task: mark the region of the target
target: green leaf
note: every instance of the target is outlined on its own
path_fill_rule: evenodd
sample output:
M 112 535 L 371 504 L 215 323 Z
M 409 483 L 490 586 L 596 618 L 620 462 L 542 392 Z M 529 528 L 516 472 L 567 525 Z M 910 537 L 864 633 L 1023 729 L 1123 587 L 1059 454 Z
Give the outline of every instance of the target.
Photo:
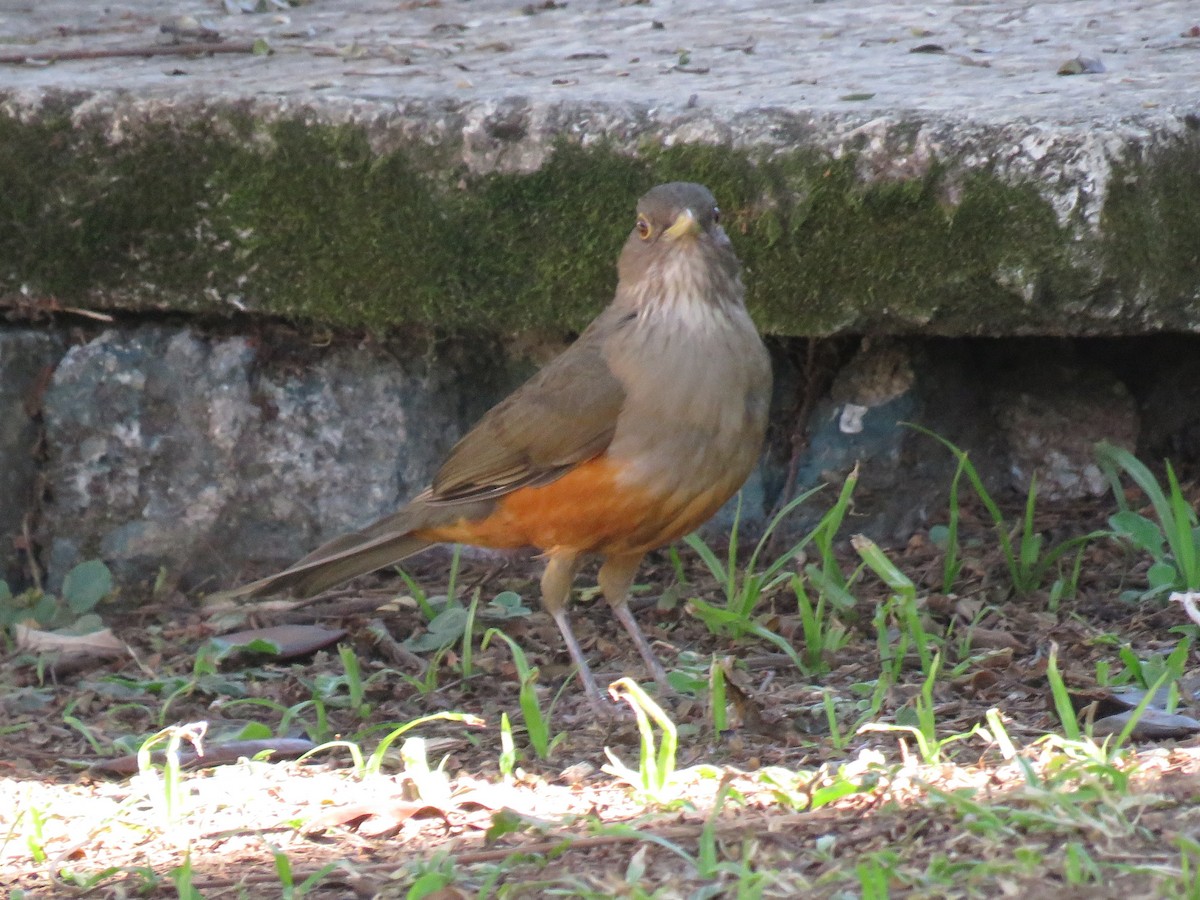
M 509 834 L 519 834 L 526 830 L 530 827 L 531 822 L 520 814 L 508 808 L 501 808 L 492 814 L 491 823 L 485 833 L 485 841 L 490 844 L 499 838 Z
M 78 614 L 91 611 L 99 602 L 112 591 L 113 584 L 111 572 L 101 560 L 89 560 L 74 567 L 65 576 L 62 589 L 62 594 L 72 612 Z
M 1128 451 L 1103 441 L 1096 445 L 1096 457 L 1102 468 L 1113 472 L 1118 465 L 1137 485 L 1150 501 L 1163 529 L 1171 528 L 1173 524 L 1172 508 L 1158 483 L 1148 468 Z M 1119 501 L 1123 501 L 1123 493 L 1119 489 L 1120 482 L 1110 475 L 1118 494 Z M 1170 540 L 1171 534 L 1165 535 Z
M 727 700 L 724 670 L 718 660 L 714 656 L 710 671 L 710 706 L 714 736 L 719 739 L 727 727 L 727 713 L 726 704 Z
M 1049 683 L 1056 712 L 1062 725 L 1065 736 L 1071 740 L 1078 741 L 1081 736 L 1081 731 L 1078 717 L 1071 702 L 1069 693 L 1057 664 L 1058 645 L 1051 641 L 1051 647 L 1047 662 L 1046 676 Z
M 1197 549 L 1193 539 L 1193 528 L 1196 524 L 1196 515 L 1190 504 L 1183 495 L 1172 466 L 1167 461 L 1166 468 L 1170 493 L 1169 502 L 1172 513 L 1173 527 L 1167 529 L 1167 536 L 1186 589 L 1191 590 L 1200 587 L 1200 572 L 1197 567 Z
M 498 637 L 508 645 L 518 674 L 519 682 L 519 691 L 518 700 L 530 742 L 539 758 L 546 759 L 553 748 L 553 743 L 550 739 L 550 727 L 548 717 L 542 712 L 536 689 L 539 672 L 539 668 L 530 666 L 522 648 L 516 641 L 497 628 L 490 628 L 484 635 L 480 649 L 485 650 L 494 637 Z
M 54 630 L 57 634 L 78 636 L 87 635 L 102 631 L 105 627 L 100 617 L 94 614 L 87 614 L 82 616 L 63 627 Z
M 403 643 L 404 647 L 414 652 L 422 652 L 441 649 L 459 640 L 465 632 L 468 616 L 467 610 L 456 602 L 446 607 L 431 620 L 425 633 L 409 637 Z
M 482 617 L 491 620 L 502 620 L 529 616 L 533 611 L 525 605 L 521 595 L 513 591 L 502 591 L 479 613 Z
M 259 722 L 248 722 L 236 735 L 236 739 L 241 741 L 260 740 L 265 740 L 273 737 L 272 731 L 266 724 Z
M 53 595 L 45 594 L 39 597 L 30 610 L 33 617 L 42 626 L 47 627 L 53 624 L 58 612 L 58 601 Z
M 1147 573 L 1148 583 L 1152 590 L 1157 591 L 1175 587 L 1179 576 L 1176 567 L 1165 561 L 1158 561 L 1151 565 Z
M 840 778 L 832 784 L 820 787 L 813 791 L 809 809 L 815 810 L 830 803 L 863 790 L 859 785 L 845 778 Z
M 858 601 L 846 587 L 844 583 L 831 578 L 814 564 L 810 563 L 805 566 L 805 573 L 809 580 L 822 596 L 829 600 L 835 610 L 842 614 L 852 614 Z
M 937 524 L 930 527 L 928 533 L 928 538 L 933 545 L 940 550 L 944 550 L 949 546 L 950 534 L 950 528 L 946 525 Z
M 511 724 L 507 712 L 502 712 L 500 724 L 501 749 L 498 760 L 500 772 L 506 779 L 511 777 L 515 768 L 517 760 L 515 745 L 513 738 Z M 490 828 L 488 841 L 495 839 L 490 836 Z
M 1143 670 L 1142 662 L 1128 645 L 1122 645 L 1118 651 L 1118 655 L 1122 661 L 1138 683 L 1144 686 L 1146 676 Z
M 521 675 L 519 686 L 518 703 L 525 723 L 527 736 L 539 760 L 548 758 L 551 748 L 549 723 L 542 711 L 536 689 L 539 673 L 538 667 L 531 667 Z
M 282 885 L 289 887 L 293 885 L 293 880 L 291 864 L 290 860 L 284 852 L 277 850 L 273 850 L 273 855 L 277 875 Z
M 676 669 L 668 671 L 668 681 L 671 687 L 678 693 L 693 696 L 700 696 L 708 687 L 708 678 Z
M 723 583 L 729 578 L 728 573 L 725 566 L 711 549 L 698 534 L 692 533 L 684 537 L 684 542 L 699 555 L 715 580 Z
M 892 590 L 903 597 L 912 600 L 916 595 L 916 586 L 887 556 L 874 541 L 861 534 L 857 534 L 851 537 L 851 545 L 870 569 Z
M 240 642 L 226 640 L 224 636 L 211 637 L 211 644 L 216 650 L 216 656 L 218 660 L 223 660 L 234 651 L 238 650 L 250 653 L 271 656 L 279 655 L 281 649 L 280 644 L 268 639 L 259 637 Z
M 1154 521 L 1131 510 L 1123 510 L 1110 517 L 1108 521 L 1110 526 L 1118 535 L 1127 539 L 1140 549 L 1150 553 L 1157 559 L 1162 557 L 1164 541 L 1163 532 Z

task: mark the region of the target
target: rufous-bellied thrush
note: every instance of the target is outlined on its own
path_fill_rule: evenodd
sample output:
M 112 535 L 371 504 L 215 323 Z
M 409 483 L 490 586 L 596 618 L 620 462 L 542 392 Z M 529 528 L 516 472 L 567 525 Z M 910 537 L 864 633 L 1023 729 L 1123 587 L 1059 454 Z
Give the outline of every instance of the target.
M 644 554 L 684 536 L 708 519 L 742 485 L 759 458 L 766 428 L 771 379 L 769 356 L 746 310 L 739 262 L 721 225 L 714 196 L 700 184 L 676 182 L 655 187 L 639 200 L 635 225 L 618 259 L 619 280 L 614 300 L 566 350 L 492 410 L 455 445 L 429 487 L 393 515 L 323 545 L 282 572 L 237 589 L 233 594 L 257 596 L 286 591 L 307 597 L 350 578 L 397 562 L 435 543 L 458 542 L 493 548 L 537 548 L 548 560 L 541 582 L 543 604 L 558 626 L 593 708 L 604 708 L 600 693 L 570 625 L 566 606 L 580 563 L 591 554 L 604 558 L 598 579 L 602 592 L 659 684 L 667 685 L 666 674 L 627 606 L 629 589 Z

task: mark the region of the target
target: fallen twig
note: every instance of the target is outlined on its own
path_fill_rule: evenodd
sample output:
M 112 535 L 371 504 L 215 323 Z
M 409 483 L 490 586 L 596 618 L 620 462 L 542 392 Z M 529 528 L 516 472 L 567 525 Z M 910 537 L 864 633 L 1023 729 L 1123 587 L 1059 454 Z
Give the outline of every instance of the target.
M 0 55 L 0 64 L 23 64 L 31 62 L 53 62 L 77 60 L 91 60 L 128 57 L 183 56 L 224 53 L 254 54 L 256 42 L 222 43 L 218 44 L 194 42 L 186 44 L 167 44 L 136 47 L 121 47 L 98 49 L 56 50 Z

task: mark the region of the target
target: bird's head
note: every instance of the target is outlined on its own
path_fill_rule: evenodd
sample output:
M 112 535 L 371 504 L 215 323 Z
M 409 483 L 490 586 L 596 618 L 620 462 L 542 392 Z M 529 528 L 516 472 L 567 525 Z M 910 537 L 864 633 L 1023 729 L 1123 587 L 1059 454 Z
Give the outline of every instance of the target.
M 736 280 L 740 267 L 729 240 L 720 224 L 720 211 L 712 193 L 703 185 L 686 182 L 673 182 L 654 187 L 639 200 L 635 224 L 624 246 L 618 264 L 620 282 L 623 288 L 641 294 L 640 302 L 647 302 L 646 292 L 670 292 L 671 285 L 662 282 L 683 280 L 707 293 L 702 286 Z

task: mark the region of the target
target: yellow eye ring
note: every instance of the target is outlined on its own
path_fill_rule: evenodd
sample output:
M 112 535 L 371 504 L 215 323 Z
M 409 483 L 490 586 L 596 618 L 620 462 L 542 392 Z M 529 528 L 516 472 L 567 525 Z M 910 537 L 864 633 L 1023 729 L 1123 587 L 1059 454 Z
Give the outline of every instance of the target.
M 638 215 L 635 228 L 639 236 L 642 240 L 648 240 L 651 234 L 652 229 L 648 220 L 643 216 Z

